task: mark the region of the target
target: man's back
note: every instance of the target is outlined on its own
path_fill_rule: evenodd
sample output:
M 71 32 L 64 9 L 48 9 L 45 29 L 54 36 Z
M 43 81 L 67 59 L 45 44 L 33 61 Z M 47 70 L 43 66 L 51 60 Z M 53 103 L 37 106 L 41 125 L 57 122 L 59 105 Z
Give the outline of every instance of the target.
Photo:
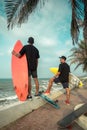
M 39 57 L 39 52 L 37 48 L 32 45 L 25 45 L 20 52 L 21 55 L 26 54 L 27 62 L 28 62 L 28 66 L 29 70 L 36 70 L 37 66 L 37 60 L 40 56 Z

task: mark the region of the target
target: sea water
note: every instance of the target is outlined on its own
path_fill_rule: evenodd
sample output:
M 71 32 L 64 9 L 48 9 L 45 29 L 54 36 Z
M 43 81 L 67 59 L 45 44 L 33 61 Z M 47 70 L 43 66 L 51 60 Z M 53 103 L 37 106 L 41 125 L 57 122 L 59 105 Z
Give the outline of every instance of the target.
M 5 107 L 5 106 L 10 105 L 14 103 L 19 101 L 14 90 L 13 86 L 12 79 L 0 79 L 0 108 Z M 41 90 L 46 90 L 47 88 L 47 84 L 48 86 L 49 79 L 39 79 L 40 89 Z M 33 78 L 32 81 L 32 95 L 36 94 L 35 93 L 35 85 L 33 81 Z M 53 91 L 59 90 L 57 89 L 62 89 L 61 84 L 59 88 L 58 85 L 54 84 L 53 88 L 51 88 L 55 90 Z

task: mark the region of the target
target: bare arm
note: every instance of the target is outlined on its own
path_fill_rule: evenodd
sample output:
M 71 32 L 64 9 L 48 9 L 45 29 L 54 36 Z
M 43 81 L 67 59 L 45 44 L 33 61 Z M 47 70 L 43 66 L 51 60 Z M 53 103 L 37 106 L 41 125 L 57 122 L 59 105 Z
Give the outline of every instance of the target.
M 21 57 L 21 54 L 16 52 L 15 52 L 13 49 L 12 54 L 19 58 Z
M 62 72 L 57 72 L 57 73 L 54 77 L 54 78 L 58 77 L 61 73 Z

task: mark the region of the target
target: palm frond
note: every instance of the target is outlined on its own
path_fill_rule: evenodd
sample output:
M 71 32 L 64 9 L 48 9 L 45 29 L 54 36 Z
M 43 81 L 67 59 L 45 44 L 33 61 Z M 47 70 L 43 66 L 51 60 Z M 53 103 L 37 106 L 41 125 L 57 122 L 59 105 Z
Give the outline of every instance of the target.
M 28 16 L 34 11 L 37 6 L 39 1 L 42 1 L 40 0 L 14 0 L 16 1 L 12 0 L 7 0 L 3 1 L 5 2 L 5 8 L 7 16 L 8 29 L 9 28 L 11 27 L 12 29 L 15 24 L 16 24 L 20 25 L 26 21 L 27 19 L 28 21 Z M 45 0 L 41 0 L 43 1 Z M 44 5 L 44 2 L 43 3 Z
M 79 28 L 84 27 L 84 20 L 77 20 L 77 21 Z
M 4 1 L 5 3 L 5 8 L 7 16 L 8 29 L 11 25 L 11 29 L 13 27 L 14 21 L 14 17 L 18 16 L 17 15 L 17 11 L 20 6 L 22 2 L 22 0 L 14 0 L 16 1 L 10 0 L 6 0 Z
M 69 51 L 73 51 L 71 52 L 78 50 L 76 49 L 78 48 L 74 47 Z
M 79 27 L 75 18 L 74 19 L 75 16 L 72 17 L 71 26 L 71 35 L 73 43 L 73 45 L 78 42 L 79 31 Z M 73 15 L 73 14 L 72 13 L 72 15 Z
M 83 72 L 87 72 L 87 63 L 83 68 Z
M 77 64 L 77 66 L 73 69 L 75 70 L 81 65 L 83 64 L 81 63 Z
M 74 54 L 72 54 L 67 57 L 69 58 L 68 61 L 70 61 L 72 59 L 73 55 Z
M 80 43 L 78 43 L 79 49 L 85 49 L 86 45 L 86 43 L 84 41 L 80 41 Z
M 78 59 L 74 59 L 76 58 L 72 59 L 71 60 L 70 65 L 74 64 L 78 62 Z
M 77 20 L 83 20 L 84 14 L 84 0 L 74 0 L 76 1 L 75 5 L 76 17 Z
M 86 57 L 83 63 L 83 71 L 86 71 L 87 73 L 87 57 Z
M 71 35 L 73 43 L 73 44 L 78 43 L 79 32 L 79 28 L 78 19 L 81 20 L 82 20 L 83 14 L 84 14 L 83 11 L 84 9 L 82 5 L 83 4 L 83 0 L 71 0 L 72 10 L 72 14 L 71 27 Z
M 69 65 L 74 64 L 76 63 L 77 64 L 75 68 L 75 71 L 81 64 L 83 67 L 83 71 L 87 71 L 87 47 L 85 41 L 80 41 L 80 42 L 77 47 L 74 47 L 70 50 L 72 50 L 72 54 L 68 57 L 71 58 L 68 60 L 72 62 L 69 63 L 71 64 Z

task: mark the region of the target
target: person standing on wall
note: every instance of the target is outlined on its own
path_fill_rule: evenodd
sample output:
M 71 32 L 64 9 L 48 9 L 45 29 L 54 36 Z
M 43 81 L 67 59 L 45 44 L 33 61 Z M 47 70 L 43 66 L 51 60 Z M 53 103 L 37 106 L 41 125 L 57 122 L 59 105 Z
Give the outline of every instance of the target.
M 27 59 L 28 69 L 29 82 L 28 97 L 26 98 L 32 99 L 31 90 L 32 87 L 31 82 L 31 75 L 33 77 L 36 87 L 35 97 L 38 97 L 39 95 L 39 84 L 37 72 L 38 62 L 39 57 L 40 59 L 39 50 L 33 45 L 34 43 L 34 38 L 33 37 L 29 37 L 28 39 L 28 43 L 30 44 L 23 46 L 23 48 L 18 52 L 20 53 L 16 53 L 13 49 L 12 54 L 19 58 L 23 56 L 25 54 Z

